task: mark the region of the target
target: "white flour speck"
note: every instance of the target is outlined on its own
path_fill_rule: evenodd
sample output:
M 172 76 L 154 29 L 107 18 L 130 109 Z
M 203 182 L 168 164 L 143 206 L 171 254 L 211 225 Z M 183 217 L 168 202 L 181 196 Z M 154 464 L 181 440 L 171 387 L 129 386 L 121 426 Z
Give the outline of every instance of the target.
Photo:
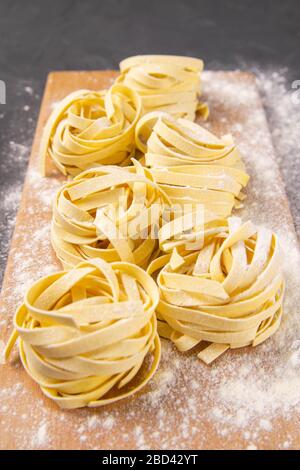
M 251 444 L 247 446 L 247 450 L 257 450 L 257 447 L 253 444 Z
M 28 86 L 25 86 L 24 90 L 26 90 L 24 91 L 30 95 L 33 95 L 34 92 L 32 87 Z
M 32 447 L 42 447 L 46 445 L 48 440 L 47 429 L 47 423 L 45 422 L 41 424 L 40 425 L 38 429 L 34 435 L 32 439 Z
M 113 427 L 115 420 L 113 416 L 107 416 L 109 417 L 105 418 L 103 422 L 101 423 L 103 428 L 109 430 L 107 429 L 111 429 Z
M 4 341 L 0 340 L 0 364 L 4 364 L 5 363 L 4 352 L 5 348 L 5 344 Z

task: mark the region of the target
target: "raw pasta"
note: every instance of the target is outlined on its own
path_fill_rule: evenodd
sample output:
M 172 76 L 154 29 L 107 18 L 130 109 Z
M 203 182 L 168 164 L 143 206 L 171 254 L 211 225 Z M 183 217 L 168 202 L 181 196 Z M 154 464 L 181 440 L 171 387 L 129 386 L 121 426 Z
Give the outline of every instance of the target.
M 161 269 L 157 277 L 157 281 L 160 291 L 160 301 L 157 309 L 159 334 L 172 340 L 180 351 L 187 351 L 202 342 L 209 342 L 197 356 L 206 363 L 210 363 L 229 348 L 238 348 L 250 345 L 255 346 L 264 341 L 276 331 L 281 321 L 284 283 L 281 267 L 281 256 L 276 235 L 267 229 L 254 226 L 251 222 L 242 223 L 239 218 L 233 217 L 228 219 L 227 233 L 219 233 L 200 250 L 181 256 L 175 248 L 172 254 L 166 255 L 152 262 L 148 269 L 149 274 Z
M 158 244 L 156 232 L 161 225 L 161 219 L 165 205 L 169 205 L 169 200 L 162 190 L 154 183 L 149 171 L 134 160 L 134 166 L 125 168 L 114 166 L 105 166 L 88 170 L 75 177 L 73 181 L 67 183 L 58 191 L 54 205 L 52 228 L 52 245 L 63 265 L 67 269 L 74 266 L 84 259 L 100 257 L 109 262 L 122 260 L 146 267 L 152 257 L 156 255 Z
M 141 112 L 141 100 L 138 94 L 132 89 L 120 84 L 115 84 L 107 91 L 78 90 L 70 94 L 59 103 L 53 111 L 48 120 L 43 133 L 40 150 L 41 158 L 41 170 L 44 175 L 46 171 L 46 160 L 48 155 L 52 158 L 53 162 L 63 174 L 75 175 L 88 168 L 98 165 L 112 164 L 127 165 L 134 152 L 134 129 Z
M 7 359 L 18 337 L 21 361 L 28 374 L 38 383 L 44 394 L 63 408 L 97 407 L 128 397 L 145 386 L 157 369 L 160 358 L 160 336 L 170 339 L 182 353 L 200 345 L 199 358 L 209 364 L 229 349 L 258 345 L 274 333 L 281 322 L 284 285 L 277 236 L 270 231 L 234 217 L 227 218 L 244 198 L 243 191 L 249 180 L 239 152 L 230 134 L 219 138 L 193 122 L 197 111 L 206 119 L 209 107 L 200 101 L 202 61 L 194 58 L 174 56 L 134 56 L 120 62 L 121 74 L 108 91 L 79 90 L 71 93 L 56 106 L 45 127 L 41 143 L 41 171 L 45 175 L 48 156 L 61 172 L 75 178 L 62 185 L 54 202 L 51 239 L 54 250 L 66 270 L 46 276 L 31 286 L 14 317 L 14 330 L 4 352 Z M 139 162 L 133 158 L 139 151 L 142 155 Z M 150 277 L 155 274 L 156 282 Z
M 228 224 L 226 219 L 218 217 L 217 215 L 205 209 L 203 206 L 199 205 L 197 208 L 183 211 L 180 210 L 176 211 L 173 205 L 171 208 L 171 214 L 168 221 L 165 215 L 162 226 L 158 231 L 159 247 L 162 252 L 169 253 L 173 252 L 174 247 L 179 254 L 183 255 L 192 250 L 200 249 L 218 234 L 218 236 L 227 231 Z
M 19 351 L 23 365 L 27 372 L 39 385 L 44 394 L 63 408 L 96 407 L 110 403 L 131 395 L 142 388 L 151 378 L 155 372 L 160 358 L 160 342 L 157 332 L 155 311 L 159 298 L 157 286 L 148 274 L 140 268 L 131 264 L 120 262 L 109 264 L 99 258 L 79 264 L 74 270 L 55 273 L 40 279 L 29 289 L 21 306 L 17 311 L 14 318 L 14 331 L 8 343 L 5 354 L 7 358 L 18 336 L 20 338 Z M 145 357 L 151 354 L 152 362 L 145 364 Z
M 203 61 L 199 59 L 188 57 L 161 55 L 144 55 L 130 57 L 124 60 L 120 64 L 121 75 L 117 80 L 118 83 L 122 83 L 136 90 L 142 98 L 143 112 L 145 114 L 154 110 L 165 111 L 176 116 L 194 120 L 197 110 L 206 119 L 208 115 L 208 108 L 206 104 L 198 102 L 201 94 L 201 73 L 203 69 Z
M 185 119 L 177 119 L 165 113 L 153 112 L 141 118 L 136 127 L 135 135 L 137 147 L 145 154 L 144 163 L 151 168 L 151 173 L 156 181 L 169 197 L 173 204 L 203 204 L 209 210 L 223 217 L 227 217 L 231 214 L 233 207 L 240 207 L 240 200 L 244 197 L 241 191 L 247 185 L 249 178 L 246 172 L 239 152 L 230 134 L 220 139 L 197 124 Z

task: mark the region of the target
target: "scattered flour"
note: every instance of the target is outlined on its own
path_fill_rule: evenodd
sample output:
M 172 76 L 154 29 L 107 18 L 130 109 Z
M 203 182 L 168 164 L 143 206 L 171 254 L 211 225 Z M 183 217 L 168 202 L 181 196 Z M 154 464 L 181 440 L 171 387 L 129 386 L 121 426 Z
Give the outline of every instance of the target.
M 270 421 L 265 419 L 261 419 L 259 423 L 261 428 L 267 431 L 271 431 L 272 429 L 272 425 Z
M 94 415 L 88 418 L 87 428 L 92 429 L 96 427 L 98 419 L 96 415 Z
M 247 446 L 247 450 L 258 450 L 256 446 L 253 444 L 251 444 Z
M 143 450 L 147 449 L 148 448 L 145 443 L 145 439 L 142 426 L 138 426 L 140 425 L 136 426 L 135 427 L 133 431 L 136 441 L 137 448 Z
M 107 416 L 109 417 L 105 418 L 101 424 L 103 428 L 108 430 L 112 428 L 115 422 L 115 420 L 113 416 Z
M 0 212 L 0 216 L 1 228 L 3 227 L 1 232 L 0 243 L 0 262 L 1 266 L 5 266 L 8 249 L 9 245 L 9 241 L 12 234 L 15 223 L 16 215 L 20 203 L 22 186 L 21 184 L 15 184 L 8 187 L 4 193 L 3 198 L 0 204 L 1 208 Z
M 41 424 L 40 425 L 36 432 L 33 436 L 32 441 L 32 448 L 40 447 L 44 447 L 47 445 L 48 441 L 47 423 L 45 422 Z
M 13 159 L 15 163 L 24 161 L 25 157 L 28 156 L 29 151 L 29 147 L 26 145 L 21 144 L 13 141 L 9 141 L 10 151 L 10 159 Z
M 247 202 L 241 215 L 245 218 L 255 215 L 254 223 L 264 223 L 277 231 L 285 253 L 285 267 L 287 286 L 284 317 L 282 327 L 271 339 L 251 352 L 237 351 L 226 354 L 210 367 L 206 367 L 192 354 L 179 354 L 170 342 L 162 340 L 162 359 L 159 371 L 144 392 L 135 398 L 135 406 L 126 400 L 107 410 L 79 410 L 74 414 L 46 407 L 42 400 L 36 403 L 32 415 L 32 427 L 28 433 L 34 437 L 28 442 L 28 436 L 16 433 L 18 447 L 49 447 L 50 411 L 57 421 L 63 421 L 66 432 L 76 432 L 80 441 L 85 448 L 89 448 L 88 431 L 92 430 L 100 445 L 109 433 L 112 449 L 121 437 L 123 444 L 141 449 L 149 449 L 149 442 L 156 443 L 157 448 L 166 449 L 171 448 L 178 449 L 187 448 L 194 437 L 203 448 L 210 448 L 206 436 L 208 427 L 213 427 L 224 446 L 232 447 L 234 433 L 244 438 L 244 447 L 253 450 L 268 445 L 268 438 L 274 427 L 273 421 L 279 414 L 289 421 L 300 412 L 300 378 L 299 374 L 300 354 L 300 323 L 298 319 L 298 307 L 300 303 L 298 276 L 299 258 L 296 239 L 291 231 L 288 212 L 281 214 L 277 211 L 276 198 L 284 197 L 281 186 L 272 186 L 278 175 L 276 166 L 270 166 L 270 159 L 265 157 L 273 150 L 269 135 L 265 131 L 264 117 L 251 105 L 258 98 L 253 89 L 239 83 L 233 85 L 228 81 L 217 78 L 213 81 L 209 72 L 204 75 L 204 85 L 212 110 L 228 132 L 232 132 L 239 144 L 252 178 L 249 185 Z M 283 173 L 292 202 L 298 201 L 299 166 L 297 160 L 300 148 L 299 131 L 299 110 L 290 100 L 290 90 L 284 74 L 258 73 L 258 82 L 268 112 L 276 154 Z M 18 304 L 32 280 L 32 272 L 36 278 L 58 269 L 53 259 L 49 237 L 49 225 L 39 224 L 43 217 L 33 206 L 29 215 L 34 215 L 36 219 L 35 230 L 21 233 L 24 249 L 22 253 L 11 253 L 15 265 L 14 278 L 6 296 Z M 35 169 L 28 174 L 28 182 L 37 196 L 43 203 L 43 210 L 51 212 L 51 202 L 60 183 L 55 180 L 47 179 L 47 186 Z M 0 409 L 5 413 L 6 405 L 12 410 L 14 397 L 20 395 L 29 400 L 22 384 L 17 383 L 0 391 Z M 19 204 L 21 185 L 6 191 L 3 201 L 11 229 L 14 223 L 14 215 Z M 10 141 L 9 145 L 15 166 L 27 158 L 29 146 Z M 238 111 L 242 103 L 250 109 L 247 115 L 230 127 L 227 111 Z M 294 448 L 293 436 L 286 432 L 281 435 L 281 449 Z M 131 429 L 121 421 L 125 414 L 127 423 L 140 423 Z M 31 256 L 38 244 L 40 257 Z M 1 321 L 1 326 L 7 323 L 7 313 Z M 30 95 L 34 91 L 24 90 Z M 16 369 L 21 366 L 16 362 Z
M 24 90 L 26 90 L 24 91 L 30 95 L 33 95 L 34 91 L 32 87 L 28 86 L 25 86 Z
M 53 110 L 59 105 L 60 101 L 53 101 L 55 102 L 51 103 L 51 109 Z
M 5 344 L 3 340 L 0 340 L 0 365 L 5 363 L 4 355 L 5 345 Z
M 284 441 L 283 446 L 282 445 L 283 449 L 288 449 L 289 448 L 291 444 L 290 441 Z
M 292 87 L 292 83 L 288 79 L 288 71 L 285 69 L 273 72 L 265 72 L 256 70 L 258 84 L 263 100 L 266 109 L 277 159 L 283 179 L 285 183 L 285 187 L 290 203 L 292 212 L 298 235 L 300 235 L 300 152 L 300 103 L 296 104 L 292 98 L 295 91 Z

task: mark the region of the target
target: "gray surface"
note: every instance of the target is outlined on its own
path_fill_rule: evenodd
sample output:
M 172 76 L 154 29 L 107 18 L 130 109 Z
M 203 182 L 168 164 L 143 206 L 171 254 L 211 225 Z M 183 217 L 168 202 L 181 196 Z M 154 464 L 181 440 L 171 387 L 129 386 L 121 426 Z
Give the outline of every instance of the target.
M 298 0 L 247 1 L 225 0 L 180 1 L 154 0 L 145 2 L 141 0 L 73 1 L 69 0 L 33 1 L 0 0 L 0 79 L 5 80 L 7 87 L 7 104 L 0 107 L 0 278 L 4 269 L 21 187 L 26 167 L 45 80 L 49 70 L 117 68 L 119 60 L 130 55 L 140 53 L 172 53 L 203 57 L 208 69 L 236 69 L 275 70 L 287 67 L 285 86 L 289 87 L 292 81 L 300 78 L 300 55 L 298 46 L 300 34 L 300 4 Z M 274 131 L 276 148 L 285 181 L 289 183 L 288 194 L 294 217 L 299 213 L 299 165 L 290 151 L 281 150 Z M 261 87 L 266 93 L 266 100 L 271 126 L 276 132 L 279 117 L 272 96 L 273 91 L 265 87 L 264 76 L 261 75 Z M 287 115 L 287 121 L 293 117 Z

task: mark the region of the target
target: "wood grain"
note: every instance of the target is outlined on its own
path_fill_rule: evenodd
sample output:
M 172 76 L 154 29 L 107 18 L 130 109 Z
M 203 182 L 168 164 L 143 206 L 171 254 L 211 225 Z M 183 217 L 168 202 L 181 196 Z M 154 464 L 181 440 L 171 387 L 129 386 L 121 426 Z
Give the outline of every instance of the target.
M 222 424 L 212 418 L 211 412 L 215 404 L 214 395 L 217 391 L 217 385 L 212 379 L 212 371 L 217 372 L 224 364 L 246 355 L 256 358 L 260 353 L 261 348 L 230 352 L 210 369 L 195 359 L 194 354 L 180 355 L 169 344 L 164 346 L 163 353 L 162 371 L 152 385 L 137 396 L 111 406 L 94 410 L 87 409 L 70 411 L 61 410 L 43 395 L 37 386 L 27 375 L 21 366 L 16 353 L 10 363 L 0 367 L 0 449 L 93 449 L 172 448 L 176 449 L 245 448 L 250 443 L 243 433 L 233 425 L 229 433 L 221 432 Z M 23 192 L 22 200 L 11 245 L 0 302 L 1 322 L 1 339 L 6 341 L 11 330 L 12 316 L 27 286 L 42 274 L 61 269 L 51 247 L 49 239 L 49 224 L 51 217 L 51 200 L 55 191 L 64 179 L 49 165 L 49 177 L 41 181 L 37 174 L 39 144 L 43 127 L 53 105 L 71 91 L 81 88 L 99 89 L 109 86 L 118 73 L 113 71 L 97 71 L 93 72 L 54 72 L 49 75 L 42 104 Z M 237 140 L 252 141 L 256 129 L 247 124 L 248 106 L 243 101 L 233 104 L 218 98 L 218 86 L 244 86 L 253 92 L 255 109 L 261 117 L 261 124 L 267 137 L 262 150 L 267 163 L 275 167 L 272 144 L 253 75 L 240 72 L 217 72 L 207 74 L 206 82 L 215 81 L 216 87 L 208 86 L 208 99 L 211 109 L 211 116 L 207 125 L 213 131 L 223 134 L 234 128 Z M 273 174 L 271 183 L 277 187 L 277 201 L 268 201 L 269 209 L 264 201 L 257 206 L 257 193 L 261 181 L 254 167 L 255 155 L 251 154 L 246 162 L 248 169 L 253 177 L 248 189 L 247 208 L 243 213 L 258 222 L 263 221 L 272 226 L 274 218 L 280 213 L 289 233 L 294 234 L 293 224 L 278 170 Z M 278 448 L 288 435 L 293 436 L 292 447 L 300 446 L 300 439 L 297 426 L 298 416 L 288 420 L 280 410 L 277 416 L 272 420 L 272 432 L 257 433 L 256 444 L 259 448 Z M 192 376 L 188 376 L 190 367 Z M 256 426 L 255 419 L 251 426 Z

